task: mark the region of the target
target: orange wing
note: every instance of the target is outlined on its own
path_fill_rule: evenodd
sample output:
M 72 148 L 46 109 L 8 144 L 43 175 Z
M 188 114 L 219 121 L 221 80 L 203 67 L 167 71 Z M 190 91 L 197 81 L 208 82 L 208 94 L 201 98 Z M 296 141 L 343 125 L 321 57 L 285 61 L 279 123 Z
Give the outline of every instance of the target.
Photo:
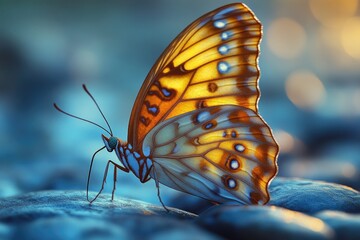
M 225 105 L 236 105 L 248 108 L 257 112 L 257 103 L 259 96 L 258 84 L 259 74 L 258 64 L 259 48 L 262 32 L 262 26 L 255 16 L 244 4 L 237 3 L 222 7 L 204 15 L 187 27 L 167 48 L 157 61 L 149 73 L 139 92 L 132 110 L 129 126 L 128 139 L 135 149 L 141 149 L 141 145 L 148 132 L 160 122 L 175 116 L 205 107 Z

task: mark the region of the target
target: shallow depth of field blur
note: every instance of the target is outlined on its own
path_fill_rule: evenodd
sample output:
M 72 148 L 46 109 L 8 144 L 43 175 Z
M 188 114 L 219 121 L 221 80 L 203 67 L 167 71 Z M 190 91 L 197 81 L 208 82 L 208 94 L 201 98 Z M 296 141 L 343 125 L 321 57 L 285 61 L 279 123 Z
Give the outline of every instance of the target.
M 32 191 L 55 189 L 70 189 L 85 190 L 88 167 L 92 154 L 102 146 L 101 134 L 105 134 L 101 129 L 61 114 L 52 107 L 54 101 L 65 110 L 103 125 L 104 121 L 91 100 L 82 89 L 81 84 L 85 83 L 97 100 L 110 123 L 116 136 L 126 141 L 128 122 L 132 106 L 139 89 L 148 72 L 158 57 L 171 41 L 191 22 L 205 13 L 232 1 L 202 1 L 198 0 L 174 1 L 157 0 L 147 1 L 38 1 L 24 1 L 0 1 L 0 198 Z M 345 184 L 360 191 L 360 2 L 356 0 L 276 0 L 262 1 L 246 0 L 247 4 L 264 25 L 264 34 L 261 46 L 260 66 L 261 70 L 260 88 L 262 94 L 259 104 L 260 113 L 273 130 L 281 149 L 278 163 L 280 176 L 309 178 Z M 142 185 L 133 174 L 119 173 L 117 195 L 158 203 L 154 180 Z M 116 159 L 115 153 L 103 152 L 97 156 L 92 177 L 92 190 L 98 191 L 107 159 Z M 161 191 L 165 203 L 178 192 L 162 186 Z M 106 193 L 111 190 L 112 174 L 109 175 Z

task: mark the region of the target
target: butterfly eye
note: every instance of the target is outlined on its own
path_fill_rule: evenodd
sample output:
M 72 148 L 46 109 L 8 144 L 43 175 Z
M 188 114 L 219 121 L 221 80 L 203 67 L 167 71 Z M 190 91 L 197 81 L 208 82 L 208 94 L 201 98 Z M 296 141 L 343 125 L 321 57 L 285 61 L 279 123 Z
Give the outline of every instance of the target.
M 117 141 L 116 137 L 113 137 L 113 136 L 109 138 L 108 142 L 109 146 L 111 149 L 115 149 L 116 145 L 117 145 Z
M 109 152 L 113 151 L 116 147 L 118 141 L 116 137 L 111 136 L 110 138 L 105 137 L 107 136 L 102 135 L 102 138 L 106 148 Z

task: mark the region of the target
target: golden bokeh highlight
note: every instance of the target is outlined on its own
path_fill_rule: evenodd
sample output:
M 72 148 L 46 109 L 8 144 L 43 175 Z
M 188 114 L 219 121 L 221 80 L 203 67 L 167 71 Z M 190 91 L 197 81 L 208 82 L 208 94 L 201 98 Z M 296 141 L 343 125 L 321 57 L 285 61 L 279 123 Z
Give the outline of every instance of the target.
M 267 42 L 270 49 L 273 53 L 279 57 L 287 59 L 291 59 L 296 57 L 300 55 L 304 48 L 306 40 L 306 34 L 304 28 L 300 24 L 293 20 L 288 18 L 279 18 L 271 23 L 268 29 L 267 36 Z
M 297 106 L 301 108 L 308 109 L 313 109 L 317 107 L 321 104 L 324 99 L 326 95 L 325 89 L 320 79 L 316 75 L 311 72 L 304 70 L 299 70 L 289 75 L 288 79 L 286 80 L 285 87 L 286 93 L 291 102 Z
M 290 224 L 296 223 L 298 226 L 307 229 L 311 229 L 312 231 L 325 233 L 323 232 L 329 232 L 329 230 L 326 224 L 321 220 L 317 218 L 312 217 L 299 212 L 291 211 L 283 209 L 282 210 L 276 209 L 277 208 L 273 206 L 269 208 L 274 211 L 274 214 L 276 210 L 276 215 L 281 217 L 284 222 Z
M 344 163 L 342 167 L 341 172 L 344 177 L 351 178 L 355 176 L 357 172 L 356 167 L 351 163 Z
M 288 153 L 293 151 L 295 145 L 295 141 L 293 136 L 287 132 L 282 130 L 279 130 L 274 132 L 275 138 L 280 147 L 281 151 L 281 153 Z
M 306 148 L 303 142 L 295 136 L 286 131 L 282 129 L 279 129 L 274 131 L 274 136 L 280 148 L 281 155 L 282 154 L 301 154 L 305 149 Z
M 359 59 L 360 59 L 360 17 L 349 18 L 348 20 L 344 26 L 341 35 L 341 42 L 344 49 L 347 54 L 354 58 Z
M 315 18 L 324 25 L 328 27 L 341 27 L 343 23 L 348 19 L 346 18 L 352 17 L 356 12 L 358 5 L 358 0 L 345 0 L 347 1 L 341 0 L 309 0 L 309 6 L 311 11 Z

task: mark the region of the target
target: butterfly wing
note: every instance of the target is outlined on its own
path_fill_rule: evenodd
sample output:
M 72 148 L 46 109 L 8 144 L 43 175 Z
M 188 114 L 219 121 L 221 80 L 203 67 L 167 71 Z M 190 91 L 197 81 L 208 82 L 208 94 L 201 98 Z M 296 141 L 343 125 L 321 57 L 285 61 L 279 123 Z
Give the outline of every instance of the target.
M 269 201 L 268 184 L 277 172 L 276 160 L 278 152 L 278 146 L 274 140 L 270 129 L 257 113 L 251 109 L 229 105 L 224 105 L 195 110 L 191 112 L 165 120 L 151 130 L 144 140 L 143 148 L 150 148 L 153 165 L 157 180 L 163 184 L 175 189 L 195 195 L 216 202 L 235 201 L 248 204 L 264 204 Z M 154 179 L 154 171 L 150 174 Z
M 136 99 L 131 115 L 129 124 L 128 141 L 136 149 L 140 148 L 144 138 L 154 126 L 169 118 L 201 108 L 227 104 L 244 106 L 257 112 L 257 103 L 259 96 L 257 84 L 259 76 L 259 70 L 257 65 L 262 28 L 260 23 L 251 11 L 244 4 L 236 3 L 219 8 L 201 17 L 186 28 L 168 47 L 160 57 L 146 78 Z

